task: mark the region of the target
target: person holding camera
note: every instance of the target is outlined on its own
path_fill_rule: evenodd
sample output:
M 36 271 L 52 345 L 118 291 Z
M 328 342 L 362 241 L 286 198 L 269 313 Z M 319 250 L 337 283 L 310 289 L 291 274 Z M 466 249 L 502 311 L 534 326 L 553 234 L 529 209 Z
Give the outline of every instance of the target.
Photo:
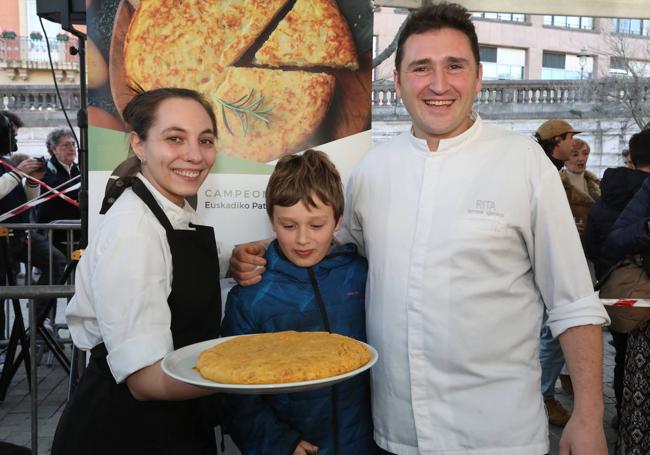
M 77 144 L 72 131 L 68 129 L 59 128 L 50 132 L 47 137 L 46 142 L 50 158 L 44 161 L 45 174 L 42 181 L 53 188 L 57 188 L 73 200 L 78 201 L 79 190 L 65 191 L 70 187 L 78 183 L 78 179 L 70 180 L 80 175 L 80 169 L 76 163 L 77 155 Z M 37 211 L 37 222 L 42 223 L 49 223 L 56 220 L 80 220 L 80 208 L 61 198 L 57 197 L 40 204 Z M 66 250 L 67 234 L 65 230 L 55 230 L 53 234 L 54 245 L 65 254 Z M 74 241 L 78 241 L 78 230 Z
M 36 158 L 29 158 L 24 160 L 19 164 L 15 164 L 9 157 L 10 153 L 17 151 L 17 131 L 23 124 L 19 117 L 14 114 L 9 115 L 3 112 L 0 117 L 0 216 L 22 205 L 37 196 L 39 191 L 37 184 L 28 179 L 23 186 L 21 173 L 39 179 L 43 178 L 45 172 L 42 162 Z M 57 250 L 53 248 L 51 260 L 52 265 L 50 282 L 50 256 L 48 239 L 33 229 L 30 236 L 31 258 L 31 264 L 41 270 L 37 285 L 58 284 L 65 268 L 65 257 Z M 22 262 L 26 263 L 28 259 L 28 247 L 26 231 L 15 229 L 9 240 L 9 254 L 13 263 Z M 8 218 L 2 223 L 30 223 L 29 209 Z M 35 301 L 37 320 L 43 319 L 51 301 L 40 299 Z M 8 266 L 3 261 L 0 265 L 0 270 L 5 276 Z
M 650 380 L 650 323 L 645 322 L 627 334 L 627 341 L 619 417 L 619 435 L 616 454 L 621 455 L 649 453 L 650 445 L 650 393 L 647 388 Z M 640 188 L 625 207 L 614 224 L 601 250 L 614 260 L 636 255 L 640 255 L 646 276 L 650 276 L 648 266 L 650 262 L 650 178 L 646 178 Z M 634 136 L 630 141 L 631 145 L 649 135 L 650 129 L 646 129 Z M 637 293 L 647 289 L 647 285 L 642 282 L 637 285 Z

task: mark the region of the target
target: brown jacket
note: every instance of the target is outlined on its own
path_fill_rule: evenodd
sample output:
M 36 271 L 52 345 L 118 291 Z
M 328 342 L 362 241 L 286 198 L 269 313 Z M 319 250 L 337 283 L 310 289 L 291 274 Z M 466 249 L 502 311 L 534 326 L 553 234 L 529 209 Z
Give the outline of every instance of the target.
M 567 195 L 568 201 L 573 215 L 576 220 L 580 220 L 584 223 L 586 223 L 589 212 L 594 203 L 600 196 L 600 179 L 594 174 L 586 170 L 584 176 L 587 186 L 587 193 L 575 188 L 570 182 L 565 169 L 560 170 L 560 176 Z

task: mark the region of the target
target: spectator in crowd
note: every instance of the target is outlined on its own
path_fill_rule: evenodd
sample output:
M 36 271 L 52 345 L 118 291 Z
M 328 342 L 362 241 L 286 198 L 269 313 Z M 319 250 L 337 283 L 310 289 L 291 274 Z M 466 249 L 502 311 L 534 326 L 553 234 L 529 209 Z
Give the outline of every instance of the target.
M 600 197 L 599 177 L 585 169 L 591 149 L 586 142 L 580 139 L 574 139 L 571 155 L 565 163 L 564 168 L 560 169 L 560 175 L 580 238 L 584 245 L 584 238 L 585 226 L 588 214 L 596 199 Z M 564 390 L 573 396 L 573 388 L 569 374 L 565 366 L 558 376 Z M 558 346 L 558 357 L 561 353 Z M 551 421 L 551 411 L 548 416 Z
M 566 192 L 570 207 L 580 235 L 581 240 L 584 236 L 588 214 L 595 201 L 600 197 L 600 179 L 594 174 L 586 169 L 586 167 L 590 152 L 590 147 L 586 142 L 580 139 L 574 139 L 574 143 L 570 157 L 565 163 L 565 167 L 559 171 Z
M 553 425 L 564 426 L 568 423 L 570 417 L 569 413 L 555 398 L 555 387 L 558 377 L 561 377 L 563 385 L 571 393 L 572 389 L 569 377 L 561 374 L 565 361 L 559 340 L 554 337 L 547 323 L 548 313 L 544 310 L 543 321 L 540 336 L 540 350 L 539 355 L 542 373 L 541 389 L 549 421 Z M 574 145 L 574 135 L 581 133 L 573 128 L 570 123 L 565 120 L 555 118 L 543 122 L 536 132 L 535 138 L 558 171 L 562 169 L 571 156 Z
M 368 339 L 381 356 L 371 374 L 372 408 L 376 441 L 383 450 L 399 454 L 542 454 L 548 452 L 548 431 L 539 385 L 538 336 L 544 306 L 548 309 L 550 326 L 560 339 L 574 379 L 575 409 L 559 443 L 563 453 L 603 455 L 607 452 L 602 423 L 602 325 L 609 320 L 595 293 L 558 173 L 533 140 L 482 121 L 471 105 L 481 86 L 481 70 L 477 35 L 466 9 L 456 4 L 439 3 L 417 9 L 406 21 L 397 43 L 394 77 L 397 91 L 412 119 L 412 129 L 367 151 L 349 180 L 344 221 L 338 241 L 356 243 L 369 261 L 366 301 Z M 243 283 L 259 282 L 264 264 L 262 244 L 238 245 L 231 259 L 232 274 Z
M 650 454 L 650 389 L 647 385 L 650 381 L 650 323 L 646 323 L 628 334 L 623 379 L 623 388 L 620 408 L 619 435 L 617 442 L 617 455 Z M 636 254 L 647 255 L 650 251 L 650 179 L 645 179 L 638 192 L 633 196 L 616 221 L 603 247 L 617 252 L 619 257 Z
M 44 174 L 42 162 L 34 158 L 25 159 L 18 166 L 8 157 L 10 153 L 17 151 L 16 134 L 22 122 L 14 113 L 10 116 L 0 113 L 0 155 L 3 162 L 0 166 L 0 214 L 4 214 L 20 206 L 38 195 L 38 186 L 28 179 L 23 186 L 21 175 L 16 171 L 40 179 Z M 32 229 L 30 238 L 31 254 L 31 263 L 41 271 L 39 278 L 36 284 L 40 285 L 51 284 L 58 284 L 65 267 L 65 257 L 57 250 L 53 248 L 51 257 L 52 267 L 50 271 L 50 256 L 48 239 Z M 26 232 L 22 230 L 15 230 L 9 240 L 10 256 L 13 262 L 27 262 L 28 249 Z M 37 314 L 37 319 L 43 319 L 49 304 L 57 301 L 40 299 L 35 301 L 35 307 Z M 3 221 L 7 223 L 30 223 L 29 210 L 16 214 Z M 7 274 L 7 266 L 3 263 L 2 271 Z
M 541 124 L 535 134 L 535 138 L 551 161 L 559 171 L 570 157 L 573 149 L 573 136 L 581 132 L 573 129 L 569 122 L 561 119 L 550 119 Z
M 646 129 L 632 136 L 629 141 L 629 154 L 633 163 L 633 167 L 619 167 L 606 169 L 600 184 L 602 195 L 600 199 L 596 201 L 588 216 L 585 238 L 585 251 L 588 257 L 594 264 L 596 276 L 599 280 L 615 264 L 620 256 L 617 251 L 601 251 L 603 246 L 612 227 L 623 210 L 633 197 L 650 174 L 650 129 Z M 615 351 L 614 381 L 613 386 L 615 392 L 617 415 L 613 420 L 613 426 L 617 426 L 620 421 L 620 414 L 623 392 L 623 383 L 624 369 L 627 346 L 627 334 L 617 332 L 611 329 Z
M 46 141 L 47 148 L 50 155 L 43 180 L 49 186 L 63 192 L 73 200 L 78 201 L 78 189 L 65 192 L 66 189 L 79 183 L 79 179 L 69 182 L 73 178 L 80 175 L 80 169 L 76 163 L 77 155 L 77 146 L 75 138 L 71 130 L 67 129 L 55 129 L 48 134 Z M 62 198 L 56 197 L 38 206 L 37 219 L 38 223 L 47 223 L 57 220 L 80 220 L 80 208 Z M 62 230 L 55 230 L 52 235 L 56 245 L 62 252 L 66 253 L 67 232 Z M 78 241 L 79 230 L 74 235 Z
M 634 169 L 634 164 L 632 159 L 631 158 L 630 150 L 628 149 L 624 149 L 621 154 L 623 159 L 624 165 L 626 167 L 632 169 Z
M 634 167 L 623 167 L 609 168 L 605 170 L 600 186 L 602 195 L 600 199 L 596 201 L 588 216 L 585 237 L 585 251 L 588 257 L 594 264 L 597 278 L 601 278 L 606 271 L 622 257 L 616 250 L 602 249 L 612 226 L 622 211 L 650 174 L 650 129 L 646 129 L 632 136 L 629 141 L 629 152 Z

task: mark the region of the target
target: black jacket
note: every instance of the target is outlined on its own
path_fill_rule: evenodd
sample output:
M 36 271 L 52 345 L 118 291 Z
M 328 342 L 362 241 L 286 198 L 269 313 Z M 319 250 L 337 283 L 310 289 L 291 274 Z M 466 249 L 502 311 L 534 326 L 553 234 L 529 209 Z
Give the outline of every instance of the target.
M 606 169 L 601 182 L 601 197 L 594 205 L 589 213 L 585 238 L 585 251 L 588 258 L 594 262 L 597 277 L 601 277 L 609 268 L 621 258 L 620 252 L 613 250 L 610 244 L 606 246 L 605 242 L 614 224 L 623 210 L 634 196 L 650 174 L 638 170 L 634 170 L 623 167 Z
M 37 210 L 37 221 L 40 223 L 48 223 L 55 220 L 80 220 L 80 209 L 59 197 L 56 197 L 46 202 L 42 203 Z M 45 175 L 42 180 L 48 185 L 53 188 L 57 187 L 72 178 L 79 175 L 80 171 L 77 164 L 73 164 L 70 173 L 53 155 L 48 162 Z M 78 189 L 64 194 L 74 200 L 78 200 Z M 78 183 L 78 179 L 59 188 L 59 192 Z M 46 191 L 42 188 L 42 192 Z

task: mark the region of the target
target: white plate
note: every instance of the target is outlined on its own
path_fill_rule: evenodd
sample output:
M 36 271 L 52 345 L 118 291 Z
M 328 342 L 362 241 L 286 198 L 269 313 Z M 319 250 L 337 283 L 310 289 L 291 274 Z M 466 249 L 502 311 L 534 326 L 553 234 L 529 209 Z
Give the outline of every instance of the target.
M 371 353 L 371 359 L 367 364 L 355 370 L 339 375 L 316 380 L 277 384 L 265 384 L 247 385 L 219 383 L 205 379 L 194 368 L 198 355 L 203 351 L 223 342 L 236 337 L 236 336 L 215 339 L 197 343 L 176 350 L 166 355 L 161 364 L 163 371 L 168 375 L 182 382 L 227 393 L 242 394 L 275 394 L 304 391 L 333 385 L 357 375 L 373 366 L 378 361 L 378 353 L 373 347 L 364 343 Z

